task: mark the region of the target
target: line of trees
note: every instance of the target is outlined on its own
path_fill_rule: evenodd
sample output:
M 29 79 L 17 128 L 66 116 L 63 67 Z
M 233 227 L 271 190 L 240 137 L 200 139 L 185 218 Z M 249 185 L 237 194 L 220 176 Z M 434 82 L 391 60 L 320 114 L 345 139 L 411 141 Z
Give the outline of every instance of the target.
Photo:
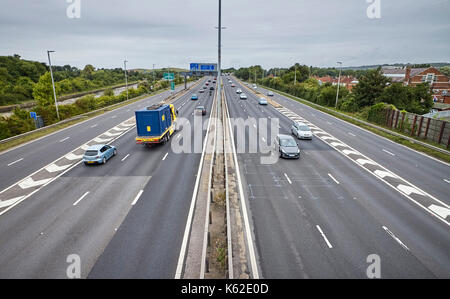
M 376 69 L 360 70 L 343 70 L 341 75 L 349 75 L 358 77 L 359 83 L 353 88 L 352 92 L 341 86 L 339 93 L 338 105 L 337 108 L 343 111 L 352 112 L 364 112 L 366 117 L 370 107 L 380 103 L 413 113 L 422 114 L 429 112 L 433 105 L 432 97 L 428 83 L 420 84 L 416 86 L 405 86 L 399 83 L 392 83 L 391 80 L 382 74 L 381 66 Z M 337 86 L 330 83 L 321 84 L 311 76 L 315 75 L 322 76 L 329 75 L 334 77 L 338 77 L 338 70 L 331 68 L 314 68 L 298 64 L 285 69 L 277 68 L 271 69 L 266 72 L 258 65 L 234 70 L 234 74 L 238 77 L 246 81 L 255 82 L 255 73 L 257 83 L 276 89 L 321 105 L 334 107 L 336 102 Z M 273 74 L 277 77 L 269 76 Z
M 33 93 L 34 86 L 38 83 L 40 77 L 50 70 L 45 63 L 23 60 L 18 54 L 11 56 L 0 56 L 0 106 L 17 104 L 34 100 Z M 93 90 L 119 84 L 125 83 L 124 72 L 123 68 L 105 69 L 96 69 L 93 65 L 89 64 L 82 69 L 68 65 L 60 66 L 53 66 L 55 85 L 58 91 L 57 96 Z M 135 71 L 128 71 L 128 82 L 144 80 L 151 82 L 154 74 Z M 158 72 L 155 77 L 156 81 L 162 78 L 162 73 Z

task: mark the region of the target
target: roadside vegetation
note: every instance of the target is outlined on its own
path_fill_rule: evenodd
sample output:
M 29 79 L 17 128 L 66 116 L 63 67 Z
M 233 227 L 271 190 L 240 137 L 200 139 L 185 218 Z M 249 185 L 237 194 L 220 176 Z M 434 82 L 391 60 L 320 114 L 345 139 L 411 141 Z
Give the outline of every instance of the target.
M 22 60 L 19 55 L 0 57 L 0 104 L 17 104 L 33 100 L 36 106 L 32 110 L 42 117 L 46 126 L 58 122 L 54 100 L 51 78 L 48 67 L 44 64 L 38 62 Z M 66 66 L 53 66 L 56 92 L 58 97 L 65 94 L 88 91 L 125 82 L 124 70 L 119 68 L 113 69 L 100 69 L 96 70 L 94 66 L 88 65 L 82 70 L 66 65 Z M 126 90 L 115 96 L 112 88 L 106 88 L 101 96 L 96 98 L 92 95 L 87 95 L 78 99 L 72 104 L 58 105 L 60 120 L 67 119 L 78 115 L 125 101 L 127 97 Z M 27 110 L 16 107 L 10 117 L 0 117 L 0 140 L 36 129 L 34 121 Z M 154 74 L 140 71 L 128 71 L 128 81 L 140 81 L 136 89 L 128 88 L 128 98 L 130 99 L 169 87 L 169 82 L 161 79 L 164 69 Z M 174 80 L 176 85 L 182 83 L 184 79 L 178 76 Z M 154 76 L 156 80 L 152 81 Z
M 358 83 L 351 92 L 344 87 L 340 86 L 337 106 L 335 109 L 336 101 L 337 86 L 330 83 L 320 84 L 316 79 L 309 77 L 311 67 L 296 65 L 282 71 L 280 77 L 270 76 L 274 69 L 268 71 L 269 76 L 263 77 L 263 70 L 259 65 L 248 68 L 243 68 L 234 71 L 234 75 L 243 80 L 257 83 L 275 91 L 281 92 L 293 99 L 352 123 L 391 140 L 450 163 L 449 155 L 376 129 L 345 116 L 343 114 L 377 125 L 390 130 L 395 131 L 385 126 L 386 109 L 397 110 L 419 114 L 425 114 L 434 106 L 428 83 L 424 83 L 417 86 L 404 86 L 399 83 L 393 83 L 383 75 L 380 68 L 365 70 L 359 70 L 351 76 L 358 76 Z M 334 71 L 331 69 L 313 70 L 321 76 L 334 75 Z M 414 138 L 431 145 L 445 149 L 445 146 L 419 138 Z M 406 136 L 404 128 L 400 127 L 396 132 Z M 442 71 L 448 71 L 443 66 Z M 297 79 L 294 85 L 294 75 Z

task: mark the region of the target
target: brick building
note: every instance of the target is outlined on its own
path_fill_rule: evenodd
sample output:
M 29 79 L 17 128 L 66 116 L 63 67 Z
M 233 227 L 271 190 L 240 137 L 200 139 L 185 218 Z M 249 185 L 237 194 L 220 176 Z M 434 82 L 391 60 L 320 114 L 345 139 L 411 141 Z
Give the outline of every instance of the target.
M 382 70 L 384 75 L 391 78 L 392 82 L 398 82 L 407 85 L 415 86 L 421 83 L 428 82 L 433 96 L 436 100 L 436 102 L 450 104 L 450 78 L 442 73 L 434 67 L 430 67 L 426 68 L 383 68 Z

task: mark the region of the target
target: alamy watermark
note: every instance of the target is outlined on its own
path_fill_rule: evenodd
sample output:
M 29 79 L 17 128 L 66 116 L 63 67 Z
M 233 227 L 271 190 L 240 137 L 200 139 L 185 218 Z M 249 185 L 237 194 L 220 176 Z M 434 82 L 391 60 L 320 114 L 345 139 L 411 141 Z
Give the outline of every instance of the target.
M 75 254 L 71 254 L 67 256 L 66 261 L 69 264 L 66 270 L 66 274 L 68 278 L 73 279 L 81 278 L 81 259 L 79 255 Z
M 269 119 L 265 118 L 233 118 L 227 119 L 227 123 L 223 124 L 221 119 L 211 118 L 204 121 L 202 117 L 195 114 L 193 122 L 180 116 L 177 120 L 176 133 L 173 137 L 171 144 L 171 148 L 174 153 L 202 153 L 204 145 L 203 134 L 208 128 L 209 122 L 212 124 L 210 134 L 217 132 L 224 132 L 224 125 L 228 127 L 228 120 L 235 137 L 235 151 L 239 154 L 260 154 L 260 160 L 261 164 L 273 164 L 277 162 L 279 157 L 279 153 L 275 148 L 275 140 L 279 132 L 279 118 L 273 118 Z M 223 151 L 227 154 L 232 152 L 232 148 L 227 146 L 223 150 L 223 146 L 217 146 L 219 153 Z M 214 144 L 207 144 L 205 151 L 207 155 L 214 151 Z M 222 142 L 220 136 L 217 138 L 217 142 Z
M 66 10 L 66 14 L 68 18 L 72 19 L 77 18 L 81 18 L 81 0 L 66 0 L 67 3 L 69 3 L 69 5 Z
M 381 260 L 379 255 L 375 254 L 371 254 L 367 256 L 366 262 L 370 264 L 369 265 L 366 271 L 366 273 L 367 277 L 371 279 L 376 278 L 381 278 Z
M 381 17 L 381 0 L 366 0 L 366 2 L 370 4 L 367 9 L 366 12 L 368 18 L 371 19 L 380 19 Z

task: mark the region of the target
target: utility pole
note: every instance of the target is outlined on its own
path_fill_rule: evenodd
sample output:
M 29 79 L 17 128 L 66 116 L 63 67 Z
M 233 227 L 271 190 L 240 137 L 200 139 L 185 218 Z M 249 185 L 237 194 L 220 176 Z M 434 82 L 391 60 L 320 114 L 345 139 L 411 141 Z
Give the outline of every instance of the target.
M 218 5 L 218 53 L 218 89 L 217 101 L 218 99 L 217 105 L 218 103 L 217 107 L 219 107 L 221 102 L 221 32 L 222 28 L 221 21 L 221 0 L 219 0 Z
M 127 79 L 127 75 L 126 62 L 129 62 L 126 60 L 124 60 L 124 69 L 125 75 L 126 87 L 127 101 L 128 99 L 128 90 Z
M 153 85 L 155 81 L 155 64 L 153 64 Z
M 296 83 L 296 65 L 294 66 L 295 68 L 294 81 L 294 86 Z
M 56 111 L 58 120 L 60 119 L 59 114 L 57 99 L 56 95 L 55 86 L 52 70 L 51 60 L 50 57 L 50 53 L 54 52 L 56 51 L 51 50 L 47 50 L 48 58 L 49 62 L 49 66 L 50 70 L 52 83 L 53 89 L 54 98 L 55 102 Z
M 340 66 L 338 81 L 337 92 L 336 99 L 335 108 L 337 108 L 338 98 L 339 93 L 340 81 L 341 72 L 342 66 L 342 62 L 337 62 Z

